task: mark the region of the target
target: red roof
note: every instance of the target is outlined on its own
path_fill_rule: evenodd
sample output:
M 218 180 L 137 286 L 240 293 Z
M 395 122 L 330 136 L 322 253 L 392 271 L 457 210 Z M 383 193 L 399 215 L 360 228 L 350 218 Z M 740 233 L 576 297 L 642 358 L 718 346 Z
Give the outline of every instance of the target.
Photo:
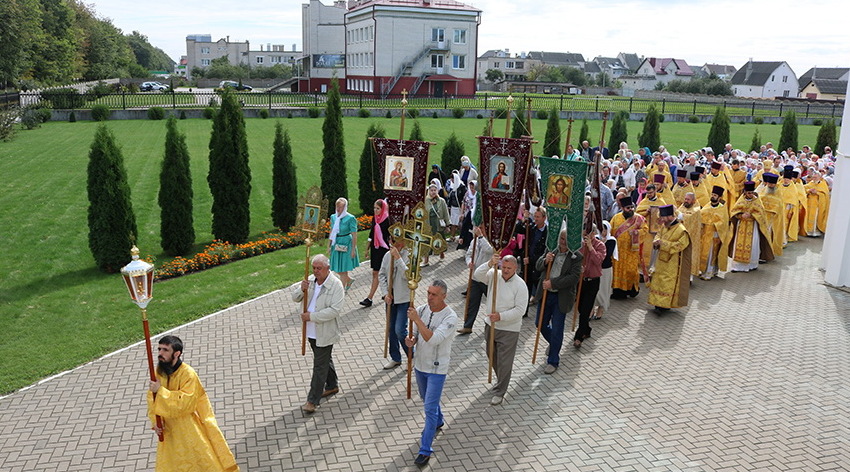
M 437 74 L 429 76 L 424 80 L 429 81 L 461 81 L 461 79 L 455 77 L 447 74 Z
M 677 69 L 674 75 L 685 76 L 691 76 L 695 74 L 687 63 L 683 59 L 667 58 L 646 58 L 647 62 L 652 66 L 655 74 L 658 75 L 664 75 L 668 74 L 666 70 L 671 61 Z

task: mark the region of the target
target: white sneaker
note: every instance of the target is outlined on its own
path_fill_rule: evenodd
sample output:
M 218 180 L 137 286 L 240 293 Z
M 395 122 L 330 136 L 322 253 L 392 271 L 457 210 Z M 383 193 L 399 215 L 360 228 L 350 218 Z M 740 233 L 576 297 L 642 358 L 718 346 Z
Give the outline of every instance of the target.
M 383 370 L 388 370 L 393 369 L 401 365 L 401 362 L 397 362 L 392 360 L 390 360 L 384 365 Z
M 503 399 L 503 397 L 501 396 L 493 396 L 490 402 L 491 405 L 498 405 L 502 403 Z
M 551 375 L 552 374 L 557 370 L 557 367 L 551 364 L 547 364 L 544 368 L 544 373 L 547 374 Z

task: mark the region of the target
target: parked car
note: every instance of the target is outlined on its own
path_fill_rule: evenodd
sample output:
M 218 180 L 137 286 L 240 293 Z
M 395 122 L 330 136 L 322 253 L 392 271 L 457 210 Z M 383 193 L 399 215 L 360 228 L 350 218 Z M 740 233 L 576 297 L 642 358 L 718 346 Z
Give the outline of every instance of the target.
M 250 85 L 244 84 L 234 81 L 225 80 L 220 82 L 218 89 L 222 90 L 226 88 L 231 88 L 238 91 L 251 91 L 254 89 Z
M 168 91 L 170 86 L 154 81 L 150 82 L 145 82 L 140 85 L 140 91 Z

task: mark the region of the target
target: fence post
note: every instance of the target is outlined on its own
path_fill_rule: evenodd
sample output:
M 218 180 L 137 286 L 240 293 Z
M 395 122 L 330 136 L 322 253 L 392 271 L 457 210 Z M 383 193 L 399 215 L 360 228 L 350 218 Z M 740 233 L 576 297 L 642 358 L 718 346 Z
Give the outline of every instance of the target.
M 697 100 L 695 98 L 693 105 L 693 110 L 692 115 L 696 115 L 697 104 Z
M 727 108 L 727 102 L 725 99 L 723 102 L 723 106 L 724 112 Z
M 595 112 L 598 112 L 599 106 L 599 97 L 596 97 L 595 102 Z
M 126 90 L 122 90 L 122 109 L 125 110 L 126 110 Z
M 484 96 L 484 110 L 486 111 L 488 108 L 488 94 L 485 93 Z
M 272 110 L 272 95 L 273 93 L 270 89 L 268 92 L 268 107 L 270 114 Z
M 359 99 L 358 104 L 359 102 L 359 107 L 357 107 L 363 109 L 363 93 L 362 90 L 359 94 Z
M 835 118 L 835 113 L 836 105 L 837 104 L 833 103 L 831 117 L 834 118 Z
M 666 107 L 666 98 L 663 98 L 662 101 L 662 107 L 661 114 L 663 115 L 665 113 Z
M 176 109 L 176 94 L 174 90 L 172 89 L 171 88 L 172 102 L 172 108 L 175 109 Z
M 563 111 L 563 92 L 560 96 L 559 111 Z
M 810 105 L 811 104 L 807 103 L 806 114 L 806 118 L 810 117 L 809 116 Z
M 448 107 L 448 94 L 444 94 L 444 109 L 447 109 Z
M 751 117 L 754 117 L 755 115 L 755 108 L 756 102 L 754 101 L 752 102 L 751 113 Z
M 633 97 L 629 97 L 629 111 L 630 115 L 632 113 Z
M 780 102 L 779 116 L 781 117 L 782 115 L 784 104 L 783 102 Z

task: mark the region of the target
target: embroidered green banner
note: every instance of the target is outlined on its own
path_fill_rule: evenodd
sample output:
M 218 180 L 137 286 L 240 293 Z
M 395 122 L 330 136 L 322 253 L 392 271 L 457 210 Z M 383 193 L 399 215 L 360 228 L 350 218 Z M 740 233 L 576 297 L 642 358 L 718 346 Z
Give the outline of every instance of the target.
M 568 247 L 571 252 L 580 249 L 582 242 L 582 232 L 584 197 L 586 185 L 587 163 L 580 161 L 571 161 L 555 158 L 539 157 L 539 167 L 541 175 L 541 187 L 543 191 L 543 205 L 547 208 L 549 228 L 546 244 L 548 251 L 557 251 L 559 231 L 562 225 L 562 221 L 566 221 Z

